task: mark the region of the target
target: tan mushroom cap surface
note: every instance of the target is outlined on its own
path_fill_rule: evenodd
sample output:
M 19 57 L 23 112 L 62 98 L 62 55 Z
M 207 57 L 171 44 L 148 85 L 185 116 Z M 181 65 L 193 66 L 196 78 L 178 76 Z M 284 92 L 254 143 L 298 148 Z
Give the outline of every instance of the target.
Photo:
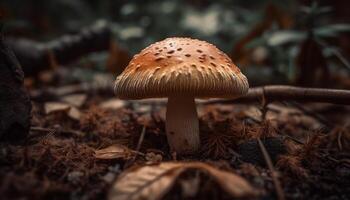
M 243 75 L 238 67 L 234 64 L 228 56 L 213 45 L 204 41 L 188 38 L 169 38 L 153 44 L 142 50 L 139 54 L 135 55 L 121 75 L 118 76 L 115 83 L 115 92 L 118 97 L 124 99 L 133 99 L 154 98 L 174 96 L 186 96 L 198 98 L 223 97 L 229 97 L 233 98 L 238 97 L 247 93 L 249 87 L 247 78 Z

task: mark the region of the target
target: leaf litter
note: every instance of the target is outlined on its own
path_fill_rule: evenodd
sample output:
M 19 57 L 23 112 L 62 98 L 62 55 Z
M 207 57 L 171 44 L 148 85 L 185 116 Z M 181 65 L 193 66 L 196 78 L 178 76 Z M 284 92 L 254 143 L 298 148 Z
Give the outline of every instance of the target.
M 340 125 L 331 130 L 312 129 L 315 120 L 301 120 L 306 115 L 299 111 L 290 110 L 283 104 L 270 104 L 265 119 L 259 117 L 254 110 L 254 116 L 245 111 L 260 109 L 257 105 L 225 105 L 225 109 L 218 105 L 199 106 L 201 139 L 202 146 L 199 154 L 185 157 L 171 154 L 166 140 L 164 118 L 164 104 L 152 107 L 152 113 L 140 113 L 135 111 L 144 104 L 126 102 L 131 106 L 109 109 L 98 106 L 109 99 L 89 97 L 79 109 L 81 116 L 78 121 L 67 116 L 66 106 L 56 111 L 47 114 L 42 103 L 34 103 L 32 125 L 43 129 L 33 129 L 25 144 L 2 143 L 0 147 L 0 192 L 5 199 L 18 199 L 29 195 L 37 199 L 45 199 L 55 197 L 65 200 L 73 195 L 78 198 L 101 199 L 114 198 L 112 194 L 120 195 L 119 190 L 132 191 L 141 185 L 146 188 L 133 198 L 142 197 L 146 199 L 158 198 L 169 199 L 230 199 L 242 193 L 230 190 L 228 186 L 243 182 L 261 198 L 275 198 L 275 188 L 256 141 L 259 137 L 271 157 L 287 199 L 322 199 L 346 197 L 350 194 L 348 186 L 350 178 L 349 168 L 350 148 L 349 125 Z M 161 172 L 165 172 L 166 176 L 161 176 L 152 184 L 144 185 L 146 181 L 153 180 Z M 147 128 L 138 151 L 136 151 L 143 128 Z M 135 185 L 129 184 L 124 177 L 130 177 L 130 182 L 134 181 Z M 235 177 L 230 185 L 224 185 L 231 182 L 227 177 Z M 70 134 L 77 130 L 85 134 Z M 240 150 L 245 146 L 252 147 L 245 151 Z M 321 113 L 327 116 L 327 109 Z M 164 177 L 167 184 L 161 183 Z M 158 184 L 156 192 L 152 189 Z M 189 184 L 194 190 L 188 190 Z M 236 190 L 242 186 L 237 184 Z M 144 181 L 141 176 L 146 176 Z
M 109 194 L 109 200 L 136 200 L 140 199 L 157 200 L 162 198 L 171 188 L 181 174 L 191 169 L 202 171 L 207 173 L 213 180 L 219 184 L 221 188 L 235 198 L 250 197 L 256 196 L 257 193 L 249 183 L 241 177 L 236 174 L 217 169 L 205 163 L 193 162 L 164 162 L 158 165 L 145 166 L 125 172 L 126 173 L 120 175 L 120 177 L 112 187 Z

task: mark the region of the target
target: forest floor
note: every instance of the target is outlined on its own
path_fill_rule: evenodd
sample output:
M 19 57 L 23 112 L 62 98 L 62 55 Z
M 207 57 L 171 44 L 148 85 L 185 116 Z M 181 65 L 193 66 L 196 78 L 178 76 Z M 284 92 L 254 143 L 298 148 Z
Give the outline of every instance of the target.
M 123 101 L 104 95 L 87 95 L 82 93 L 66 96 L 58 102 L 33 102 L 32 128 L 26 141 L 0 144 L 0 189 L 1 199 L 106 199 L 117 177 L 129 169 L 170 161 L 179 162 L 199 161 L 224 171 L 230 171 L 243 178 L 260 194 L 253 198 L 264 199 L 276 199 L 280 194 L 288 199 L 350 199 L 350 140 L 349 107 L 326 104 L 308 104 L 272 103 L 263 108 L 259 105 L 251 104 L 221 105 L 223 104 L 204 105 L 199 102 L 197 107 L 200 121 L 201 149 L 197 155 L 187 156 L 180 156 L 170 152 L 167 142 L 164 127 L 165 104 L 163 100 L 147 101 Z M 205 172 L 197 170 L 189 170 L 175 178 L 173 186 L 166 188 L 157 188 L 164 191 L 163 199 L 231 199 L 230 195 Z M 267 151 L 267 158 L 262 152 L 264 147 Z M 272 166 L 266 164 L 270 158 Z M 278 187 L 282 187 L 282 191 L 278 191 Z M 118 151 L 123 147 L 125 151 Z

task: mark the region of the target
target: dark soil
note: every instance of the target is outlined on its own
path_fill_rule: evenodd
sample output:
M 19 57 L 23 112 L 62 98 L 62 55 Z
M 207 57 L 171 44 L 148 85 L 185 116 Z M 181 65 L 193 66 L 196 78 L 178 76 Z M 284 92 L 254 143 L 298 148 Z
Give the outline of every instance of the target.
M 140 152 L 155 152 L 162 155 L 162 161 L 174 160 L 174 156 L 169 152 L 164 129 L 164 106 L 152 106 L 127 102 L 125 107 L 115 110 L 103 109 L 97 105 L 107 99 L 103 97 L 90 97 L 80 110 L 83 114 L 79 122 L 68 117 L 66 112 L 57 112 L 53 114 L 44 114 L 43 104 L 34 103 L 33 110 L 32 127 L 41 127 L 31 131 L 26 140 L 0 144 L 0 189 L 1 199 L 105 199 L 113 180 L 124 170 L 134 165 L 142 165 L 148 161 L 140 155 L 133 161 L 120 159 L 110 160 L 99 160 L 94 157 L 94 151 L 116 143 L 125 145 L 132 149 L 136 148 L 142 129 L 146 127 L 145 137 L 141 146 Z M 327 127 L 314 118 L 294 108 L 279 104 L 270 104 L 267 108 L 266 118 L 262 120 L 259 106 L 251 105 L 226 105 L 198 106 L 200 122 L 202 149 L 198 155 L 183 157 L 177 156 L 176 160 L 198 160 L 212 164 L 222 168 L 229 168 L 245 178 L 258 190 L 262 192 L 260 199 L 276 199 L 275 187 L 257 142 L 257 137 L 261 139 L 277 169 L 284 192 L 287 199 L 350 199 L 350 133 L 349 126 L 338 126 L 333 124 L 346 124 L 347 117 L 342 117 L 345 121 L 332 122 L 333 115 L 342 115 L 342 113 L 332 113 L 333 107 L 323 110 L 323 114 L 334 127 Z M 166 199 L 231 199 L 216 186 L 204 181 L 195 197 L 185 197 L 179 192 L 181 188 L 178 184 L 166 195 Z M 183 175 L 180 179 L 188 179 L 193 173 Z M 199 175 L 206 181 L 206 174 Z

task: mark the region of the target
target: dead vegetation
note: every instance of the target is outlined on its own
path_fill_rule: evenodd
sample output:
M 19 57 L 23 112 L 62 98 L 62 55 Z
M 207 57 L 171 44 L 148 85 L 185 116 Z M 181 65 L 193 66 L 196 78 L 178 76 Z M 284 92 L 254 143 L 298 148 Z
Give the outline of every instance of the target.
M 26 140 L 19 144 L 1 143 L 0 192 L 5 199 L 16 199 L 30 196 L 36 199 L 44 199 L 52 197 L 63 199 L 76 197 L 76 198 L 105 199 L 109 193 L 109 199 L 118 199 L 119 192 L 110 188 L 119 187 L 119 180 L 133 169 L 136 174 L 131 177 L 143 179 L 135 172 L 145 170 L 147 165 L 156 171 L 158 167 L 166 166 L 168 161 L 183 161 L 170 163 L 169 166 L 176 165 L 176 169 L 181 171 L 166 172 L 166 179 L 156 177 L 151 171 L 147 179 L 154 179 L 151 184 L 145 183 L 140 190 L 123 182 L 123 189 L 139 191 L 130 199 L 137 199 L 142 196 L 147 199 L 158 199 L 162 196 L 166 199 L 191 199 L 195 198 L 208 199 L 229 199 L 235 192 L 222 188 L 220 181 L 233 184 L 226 176 L 209 178 L 211 171 L 202 171 L 190 162 L 202 161 L 199 168 L 222 169 L 221 174 L 228 170 L 254 188 L 254 192 L 246 191 L 250 197 L 276 197 L 276 187 L 270 170 L 259 145 L 259 139 L 269 155 L 286 199 L 315 199 L 346 198 L 349 193 L 349 153 L 350 135 L 348 126 L 336 127 L 328 131 L 322 131 L 321 127 L 315 130 L 309 129 L 315 121 L 311 116 L 309 120 L 299 120 L 306 114 L 288 110 L 293 108 L 280 104 L 269 104 L 270 109 L 262 121 L 259 106 L 250 105 L 202 106 L 199 111 L 202 148 L 200 154 L 191 156 L 177 156 L 169 152 L 164 129 L 164 110 L 161 106 L 151 114 L 135 112 L 148 105 L 136 104 L 131 107 L 138 107 L 134 109 L 121 108 L 117 109 L 100 108 L 97 102 L 90 104 L 86 101 L 81 111 L 81 117 L 79 121 L 69 118 L 66 109 L 46 115 L 41 104 L 34 104 L 33 126 L 41 128 L 33 128 Z M 158 189 L 159 195 L 154 194 L 153 184 L 163 185 L 164 189 Z M 170 179 L 167 186 L 162 184 Z M 220 194 L 214 195 L 213 190 Z
M 0 33 L 2 38 L 2 22 L 7 20 L 6 41 L 1 38 L 0 81 L 0 199 L 84 199 L 135 200 L 254 199 L 333 199 L 350 199 L 350 89 L 349 39 L 350 25 L 345 23 L 349 17 L 347 8 L 350 1 L 285 1 L 281 3 L 269 1 L 201 1 L 110 1 L 106 2 L 82 1 L 67 4 L 67 0 L 55 0 L 35 6 L 30 2 L 8 1 L 0 4 Z M 126 101 L 115 98 L 113 88 L 115 77 L 122 72 L 137 51 L 165 37 L 174 36 L 184 35 L 209 41 L 230 55 L 233 61 L 249 79 L 250 88 L 248 94 L 237 99 L 222 99 L 200 100 L 196 103 L 199 118 L 200 148 L 197 154 L 184 156 L 171 151 L 166 134 L 166 100 L 152 99 L 148 100 Z M 5 45 L 11 46 L 21 64 L 22 70 L 13 54 Z M 184 49 L 178 48 L 166 54 L 173 54 Z M 199 56 L 198 60 L 203 61 L 205 57 Z

